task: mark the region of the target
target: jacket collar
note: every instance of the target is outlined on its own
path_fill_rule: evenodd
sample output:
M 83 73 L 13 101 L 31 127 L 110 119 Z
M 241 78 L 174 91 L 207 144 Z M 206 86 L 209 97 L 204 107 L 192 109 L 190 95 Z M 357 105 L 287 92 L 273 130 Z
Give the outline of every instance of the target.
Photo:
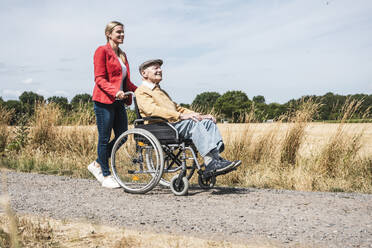
M 151 82 L 143 81 L 142 80 L 142 85 L 151 90 L 153 90 L 156 86 L 157 85 Z
M 108 53 L 112 53 L 111 54 L 116 56 L 116 55 L 109 42 L 107 42 L 106 47 L 106 49 L 110 52 Z
M 107 42 L 106 46 L 105 44 L 106 50 L 110 53 L 112 54 L 110 55 L 117 57 L 109 42 Z M 129 71 L 129 67 L 127 58 L 125 53 L 123 52 L 126 59 L 125 58 L 125 62 L 124 64 L 126 65 L 127 69 L 127 71 Z M 119 60 L 118 62 L 120 63 Z

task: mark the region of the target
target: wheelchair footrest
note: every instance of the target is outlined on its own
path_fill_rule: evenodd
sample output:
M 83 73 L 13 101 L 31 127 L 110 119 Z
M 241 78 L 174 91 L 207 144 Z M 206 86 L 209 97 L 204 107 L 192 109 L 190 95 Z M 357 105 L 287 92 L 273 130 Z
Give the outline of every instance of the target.
M 210 171 L 211 172 L 200 171 L 202 170 L 198 171 L 199 175 L 201 175 L 205 178 L 209 178 L 214 176 L 215 177 L 222 175 L 224 175 L 237 169 L 238 168 L 234 167 L 233 168 L 225 170 L 226 171 L 214 172 L 216 171 L 212 172 Z
M 216 172 L 214 174 L 215 176 L 224 175 L 237 169 L 235 168 L 237 167 L 233 167 L 233 168 L 225 170 L 226 171 Z

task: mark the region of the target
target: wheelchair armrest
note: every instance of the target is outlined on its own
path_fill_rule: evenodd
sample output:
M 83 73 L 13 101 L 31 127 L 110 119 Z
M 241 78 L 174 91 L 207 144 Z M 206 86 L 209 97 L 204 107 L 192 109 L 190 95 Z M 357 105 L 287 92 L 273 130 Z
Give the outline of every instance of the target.
M 141 119 L 136 119 L 134 122 L 134 124 L 144 124 L 144 121 L 159 121 L 168 123 L 168 120 L 162 117 L 156 116 L 148 116 L 150 117 L 139 118 Z
M 158 120 L 166 122 L 168 122 L 168 120 L 162 117 L 156 116 L 150 116 L 148 117 L 141 118 L 144 120 L 147 121 L 155 120 Z
M 144 123 L 144 119 L 138 119 L 134 120 L 134 122 L 135 126 L 137 124 L 143 124 Z

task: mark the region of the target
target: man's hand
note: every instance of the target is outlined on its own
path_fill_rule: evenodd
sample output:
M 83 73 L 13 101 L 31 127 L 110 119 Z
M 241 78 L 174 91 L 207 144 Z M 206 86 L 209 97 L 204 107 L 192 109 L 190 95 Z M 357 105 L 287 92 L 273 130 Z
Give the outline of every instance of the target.
M 124 91 L 120 90 L 116 93 L 116 98 L 120 100 L 126 99 L 128 96 L 124 94 Z
M 200 114 L 198 113 L 193 112 L 191 113 L 185 114 L 181 114 L 180 117 L 181 120 L 191 119 L 195 121 L 196 122 L 201 121 L 202 119 Z
M 180 115 L 180 119 L 182 120 L 191 119 L 197 122 L 198 121 L 200 121 L 204 119 L 209 119 L 213 121 L 215 124 L 216 122 L 216 118 L 209 114 L 207 115 L 201 115 L 200 113 L 192 112 L 194 113 L 182 114 Z
M 209 119 L 213 121 L 215 124 L 216 122 L 216 121 L 215 117 L 209 114 L 207 115 L 201 115 L 201 118 L 204 119 Z

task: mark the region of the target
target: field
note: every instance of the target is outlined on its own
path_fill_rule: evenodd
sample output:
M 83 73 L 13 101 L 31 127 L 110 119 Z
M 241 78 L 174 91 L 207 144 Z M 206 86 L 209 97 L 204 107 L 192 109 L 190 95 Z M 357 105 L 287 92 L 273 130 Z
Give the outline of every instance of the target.
M 226 156 L 231 159 L 242 158 L 245 163 L 240 172 L 229 175 L 224 178 L 223 183 L 228 185 L 232 182 L 243 186 L 277 188 L 281 188 L 310 191 L 354 191 L 372 193 L 372 179 L 371 175 L 372 165 L 372 124 L 340 124 L 306 123 L 301 127 L 295 123 L 268 123 L 266 124 L 221 124 L 220 128 L 227 144 Z
M 367 156 L 372 154 L 372 123 L 350 123 L 345 124 L 312 122 L 307 124 L 305 129 L 304 138 L 300 148 L 300 154 L 303 155 L 307 154 L 308 155 L 312 152 L 318 151 L 327 144 L 331 137 L 335 136 L 339 127 L 343 128 L 346 135 L 351 136 L 356 136 L 362 133 L 361 142 L 362 146 L 359 152 L 359 155 Z M 291 126 L 291 124 L 283 123 L 250 123 L 248 124 L 218 124 L 220 130 L 225 140 L 235 140 L 241 138 L 242 131 L 247 130 L 251 133 L 253 141 L 258 139 L 263 136 L 268 135 L 271 131 L 275 130 L 276 134 L 275 134 L 279 140 L 283 140 L 286 133 Z
M 239 170 L 218 179 L 218 184 L 228 186 L 288 189 L 311 191 L 336 191 L 372 193 L 372 123 L 346 123 L 348 119 L 355 111 L 360 103 L 352 102 L 345 108 L 344 118 L 338 123 L 318 123 L 312 122 L 312 117 L 316 112 L 318 105 L 311 103 L 306 103 L 298 110 L 283 117 L 280 121 L 269 123 L 218 124 L 225 143 L 226 149 L 222 155 L 230 160 L 242 159 L 242 164 Z M 85 167 L 96 158 L 97 131 L 95 126 L 83 126 L 84 120 L 69 126 L 60 126 L 61 111 L 57 106 L 50 104 L 38 106 L 32 119 L 24 125 L 12 127 L 6 125 L 12 113 L 0 108 L 1 115 L 5 116 L 0 124 L 0 140 L 1 166 L 20 171 L 64 175 L 83 178 L 93 178 Z

